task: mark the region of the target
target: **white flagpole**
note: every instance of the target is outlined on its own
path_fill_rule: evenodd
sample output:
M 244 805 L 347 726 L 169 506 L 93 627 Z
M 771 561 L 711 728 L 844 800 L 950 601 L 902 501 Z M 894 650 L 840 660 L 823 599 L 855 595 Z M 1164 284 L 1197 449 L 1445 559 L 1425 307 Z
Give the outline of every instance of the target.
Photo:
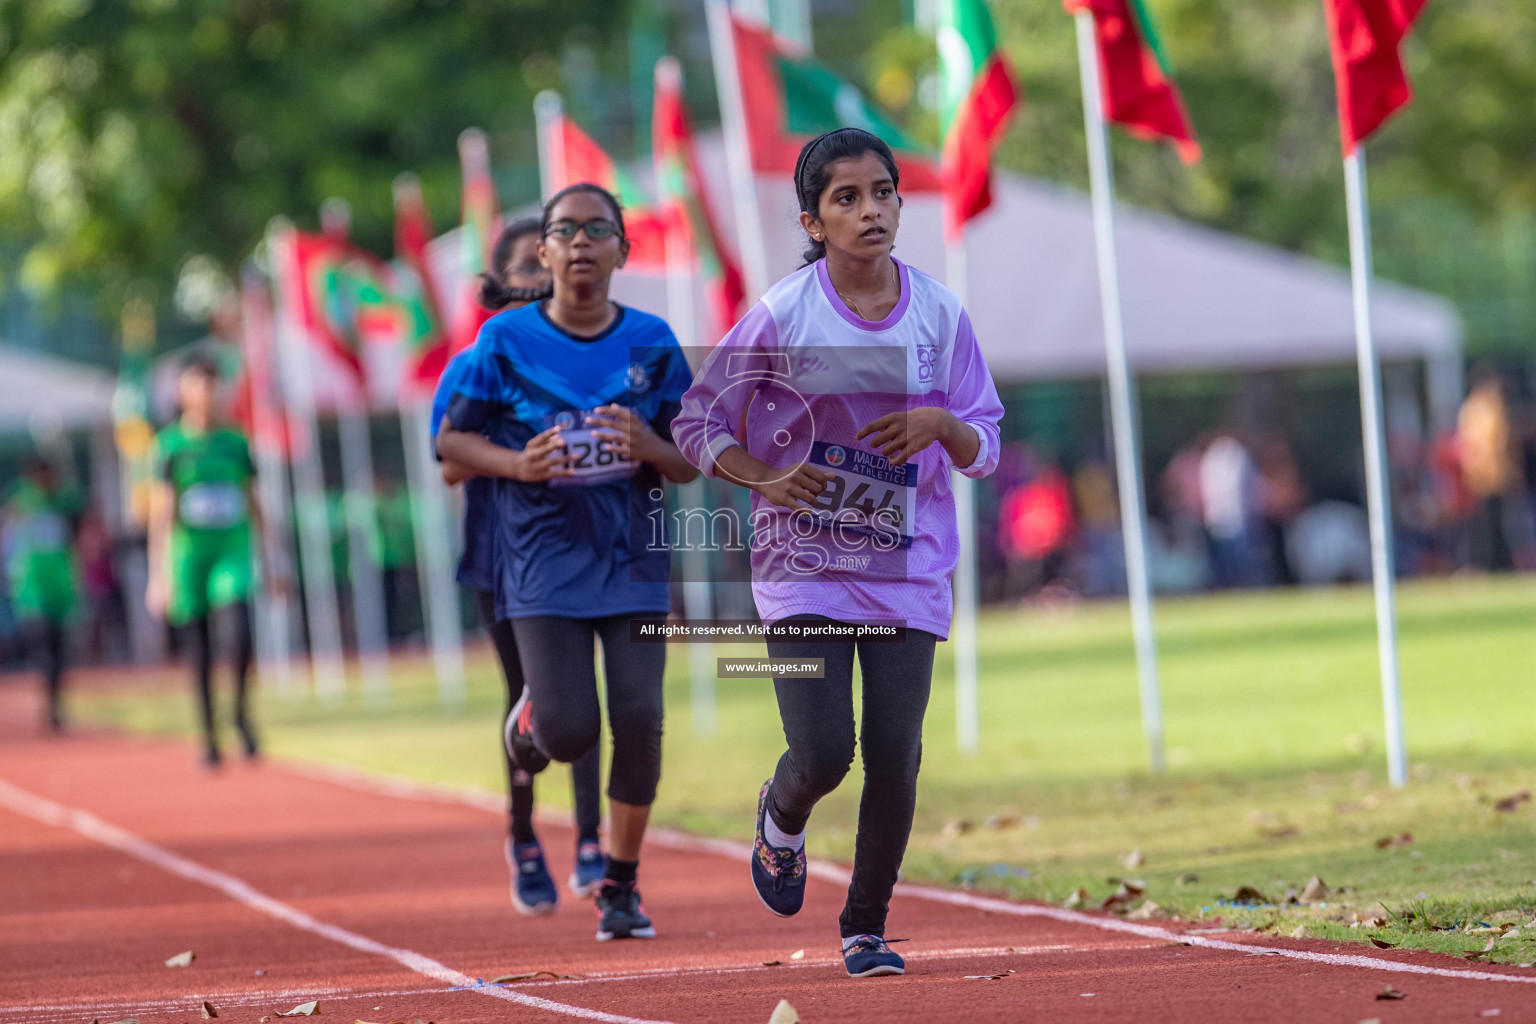
M 313 386 L 313 371 L 307 345 L 293 321 L 298 314 L 292 305 L 298 298 L 290 292 L 294 282 L 283 279 L 285 273 L 295 271 L 293 226 L 283 221 L 274 221 L 267 235 L 276 274 L 275 333 L 290 443 L 302 449 L 291 457 L 311 660 L 314 666 L 315 690 L 322 700 L 336 702 L 345 698 L 346 679 L 324 494 L 324 481 Z
M 666 237 L 666 256 L 668 321 L 685 353 L 698 346 L 695 294 L 696 262 L 680 223 L 670 225 Z M 699 621 L 711 617 L 712 603 L 708 556 L 708 519 L 700 546 L 696 547 L 688 542 L 685 513 L 683 536 L 675 540 L 683 545 L 680 555 L 683 578 L 682 590 L 685 618 Z M 713 736 L 717 729 L 714 645 L 710 643 L 688 642 L 693 728 L 698 735 Z M 669 56 L 658 61 L 655 70 L 656 94 L 666 89 L 681 95 L 681 72 L 677 60 Z M 704 508 L 704 485 L 701 477 L 680 488 L 681 506 L 685 511 Z M 659 191 L 663 173 L 659 149 L 653 145 Z
M 1128 587 L 1138 671 L 1142 717 L 1151 771 L 1159 774 L 1165 769 L 1164 744 L 1157 651 L 1147 559 L 1146 518 L 1133 387 L 1124 340 L 1113 215 L 1114 187 L 1107 128 L 1103 114 L 1093 14 L 1085 10 L 1075 14 L 1091 180 L 1092 200 L 1115 452 Z
M 560 133 L 556 130 L 563 115 L 563 101 L 560 93 L 551 89 L 541 91 L 535 98 L 534 105 L 536 120 L 536 142 L 540 173 L 541 192 L 546 201 L 567 178 L 563 142 Z
M 431 396 L 406 393 L 401 396 L 399 411 L 416 550 L 416 568 L 427 633 L 432 651 L 440 703 L 447 707 L 458 707 L 465 701 L 466 684 L 460 604 L 454 569 L 447 497 L 431 448 Z M 397 209 L 421 204 L 419 179 L 409 173 L 398 176 L 394 184 Z M 431 280 L 419 282 L 424 294 L 433 294 Z M 446 342 L 449 324 L 438 324 Z
M 346 404 L 336 412 L 344 493 L 344 507 L 348 528 L 348 560 L 353 614 L 364 698 L 372 703 L 388 705 L 390 689 L 388 639 L 382 575 L 373 550 L 372 536 L 378 528 L 367 385 L 359 380 L 354 403 Z M 322 205 L 321 219 L 327 233 L 345 238 L 350 229 L 350 210 L 344 199 L 330 198 Z
M 1380 370 L 1373 334 L 1370 306 L 1370 293 L 1373 274 L 1366 171 L 1360 142 L 1344 159 L 1350 244 L 1353 296 L 1372 558 L 1374 591 L 1389 778 L 1393 787 L 1403 787 L 1407 780 L 1407 760 L 1402 709 L 1395 608 L 1395 575 L 1388 468 L 1386 461 Z
M 766 244 L 757 194 L 744 104 L 730 19 L 730 10 L 723 0 L 705 0 L 712 59 L 719 103 L 738 236 L 749 303 L 762 296 L 770 284 Z
M 979 604 L 975 499 L 976 481 L 952 469 L 951 480 L 955 503 L 959 544 L 959 556 L 953 580 L 954 602 L 953 645 L 955 684 L 957 742 L 962 753 L 975 753 L 979 747 L 980 722 L 979 718 L 977 612 Z M 964 305 L 967 301 L 966 249 L 963 236 L 945 242 L 947 284 Z

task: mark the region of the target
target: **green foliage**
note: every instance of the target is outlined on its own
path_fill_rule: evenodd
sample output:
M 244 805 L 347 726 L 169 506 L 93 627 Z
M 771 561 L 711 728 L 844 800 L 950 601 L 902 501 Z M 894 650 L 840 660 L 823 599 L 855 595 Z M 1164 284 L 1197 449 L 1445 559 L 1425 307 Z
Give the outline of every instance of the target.
M 351 202 L 356 236 L 377 251 L 390 251 L 392 178 L 405 169 L 417 171 L 441 226 L 454 222 L 458 211 L 457 134 L 475 124 L 491 133 L 497 157 L 532 162 L 531 97 L 538 88 L 559 84 L 557 54 L 576 43 L 601 48 L 625 21 L 626 2 L 565 0 L 555 16 L 538 0 L 0 0 L 0 231 L 20 246 L 20 280 L 41 292 L 84 283 L 113 306 L 130 286 L 164 297 L 185 260 L 203 253 L 228 270 L 253 249 L 271 216 L 286 213 L 304 224 L 327 196 L 339 196 Z

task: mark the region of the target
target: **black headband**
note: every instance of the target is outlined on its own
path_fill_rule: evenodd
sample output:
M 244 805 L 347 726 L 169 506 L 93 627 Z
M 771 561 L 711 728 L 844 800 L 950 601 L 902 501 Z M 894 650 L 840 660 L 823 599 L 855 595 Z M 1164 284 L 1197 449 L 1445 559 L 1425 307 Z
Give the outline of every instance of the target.
M 801 176 L 804 168 L 810 157 L 827 139 L 845 132 L 858 132 L 877 139 L 879 138 L 861 128 L 846 126 L 823 133 L 815 138 L 803 148 L 797 160 L 793 178 L 797 193 L 797 201 L 800 197 L 799 193 L 801 188 Z

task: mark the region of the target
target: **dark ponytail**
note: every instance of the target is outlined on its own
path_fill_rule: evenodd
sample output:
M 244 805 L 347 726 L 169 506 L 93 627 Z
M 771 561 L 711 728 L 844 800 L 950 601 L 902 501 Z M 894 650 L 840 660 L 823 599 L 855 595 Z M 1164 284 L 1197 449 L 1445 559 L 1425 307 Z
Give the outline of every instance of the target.
M 503 309 L 513 302 L 530 302 L 549 297 L 551 290 L 550 286 L 535 288 L 513 288 L 508 286 L 505 280 L 506 265 L 517 242 L 524 236 L 540 233 L 540 220 L 528 217 L 519 219 L 506 226 L 498 238 L 493 251 L 491 270 L 480 274 L 481 282 L 478 299 L 483 308 L 494 311 Z
M 893 185 L 899 187 L 899 170 L 890 147 L 877 136 L 863 129 L 846 127 L 817 136 L 805 144 L 799 155 L 794 173 L 794 186 L 801 211 L 819 218 L 819 202 L 830 182 L 832 165 L 841 160 L 854 159 L 869 153 L 875 154 L 886 166 Z M 826 256 L 825 243 L 808 237 L 808 244 L 802 255 L 807 266 Z

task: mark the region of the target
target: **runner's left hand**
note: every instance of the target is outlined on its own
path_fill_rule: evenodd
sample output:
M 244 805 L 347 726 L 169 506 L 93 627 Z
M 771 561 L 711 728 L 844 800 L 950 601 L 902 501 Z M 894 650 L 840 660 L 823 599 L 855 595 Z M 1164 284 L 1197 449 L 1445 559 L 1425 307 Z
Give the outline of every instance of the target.
M 652 431 L 648 423 L 628 407 L 612 404 L 597 409 L 585 420 L 593 429 L 593 434 L 602 444 L 603 450 L 614 452 L 624 459 L 634 461 L 653 461 L 660 452 L 661 438 Z
M 923 407 L 907 411 L 891 413 L 876 419 L 863 427 L 856 436 L 859 441 L 870 436 L 871 446 L 895 465 L 902 465 L 944 437 L 955 417 L 945 409 L 934 407 Z

